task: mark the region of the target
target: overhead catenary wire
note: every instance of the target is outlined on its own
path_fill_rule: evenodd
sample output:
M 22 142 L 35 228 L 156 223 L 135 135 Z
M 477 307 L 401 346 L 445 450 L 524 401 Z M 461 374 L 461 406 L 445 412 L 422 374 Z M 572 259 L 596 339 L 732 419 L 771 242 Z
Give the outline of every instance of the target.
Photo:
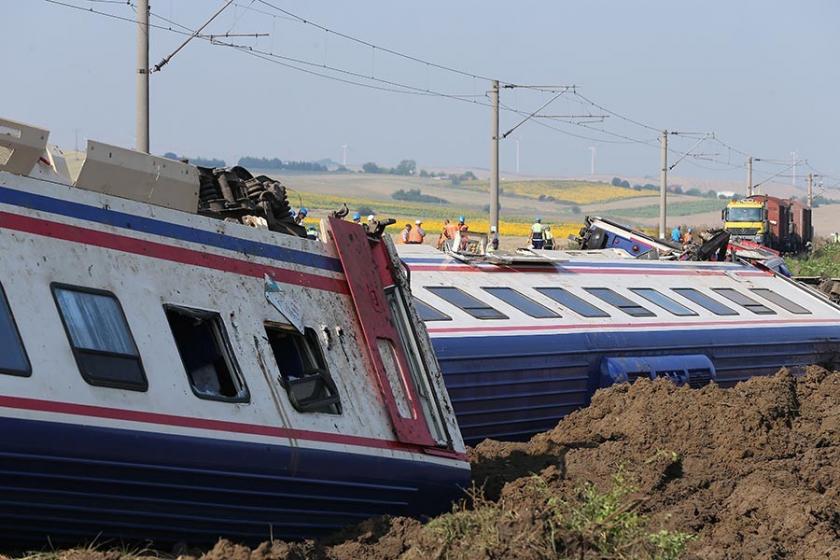
M 428 65 L 437 69 L 454 73 L 462 76 L 481 79 L 491 81 L 495 79 L 488 76 L 477 73 L 467 71 L 450 66 L 441 64 L 392 49 L 371 42 L 330 28 L 287 10 L 280 7 L 273 3 L 266 0 L 256 0 L 261 4 L 297 20 L 301 23 L 312 26 L 326 32 L 367 47 L 395 56 L 418 63 Z M 501 82 L 506 84 L 510 82 Z
M 312 75 L 317 76 L 352 85 L 393 93 L 433 96 L 443 97 L 488 106 L 488 103 L 482 103 L 476 100 L 473 94 L 460 95 L 421 88 L 411 85 L 366 75 L 323 64 L 260 50 L 253 47 L 227 42 L 201 35 L 194 36 L 206 41 L 213 45 L 227 47 L 269 61 L 279 63 L 286 61 L 282 66 Z M 134 24 L 134 19 L 73 4 L 59 0 L 44 0 L 45 2 Z M 315 67 L 383 84 L 390 87 L 385 87 L 339 77 L 294 65 L 297 64 Z M 150 23 L 148 27 L 178 34 L 189 37 L 195 32 L 183 25 L 167 20 L 172 25 L 178 25 L 183 31 L 169 27 Z M 270 60 L 275 57 L 282 60 Z
M 209 18 L 184 41 L 170 54 L 164 57 L 159 63 L 155 65 L 152 71 L 157 72 L 161 70 L 166 64 L 192 40 L 200 35 L 201 31 L 204 29 L 224 11 L 234 0 L 227 0 L 224 4 Z
M 649 130 L 658 132 L 662 129 L 641 122 L 616 112 L 609 109 L 593 101 L 576 91 L 574 91 L 573 94 L 583 101 L 622 120 L 626 121 Z
M 790 164 L 785 168 L 778 172 L 753 185 L 753 188 L 756 188 L 764 184 L 781 175 L 799 163 L 798 161 Z
M 342 83 L 384 92 L 446 98 L 488 107 L 489 103 L 483 100 L 484 95 L 449 93 L 430 88 L 428 83 L 422 87 L 374 75 L 367 75 L 336 66 L 318 62 L 284 55 L 268 50 L 221 41 L 215 36 L 198 36 L 213 45 L 227 47 L 268 62 L 296 71 Z M 248 4 L 234 3 L 237 7 L 269 17 L 298 22 L 367 47 L 371 49 L 374 62 L 378 51 L 423 65 L 473 79 L 492 80 L 489 76 L 436 62 L 395 50 L 328 27 L 285 9 L 268 0 L 251 0 Z M 656 146 L 656 139 L 646 140 L 588 124 L 557 118 L 558 122 L 592 131 L 599 135 L 609 136 L 617 140 L 580 134 L 552 125 L 542 120 L 533 119 L 533 123 L 565 135 L 589 141 L 612 144 L 635 144 Z M 621 120 L 647 130 L 659 132 L 659 128 L 611 109 L 571 88 L 575 98 Z M 60 0 L 43 0 L 48 3 L 78 10 L 134 24 L 135 19 Z M 188 37 L 196 32 L 188 27 L 151 11 L 151 16 L 170 25 L 149 24 L 150 28 L 174 33 Z M 503 87 L 527 89 L 554 94 L 570 86 L 525 85 L 500 80 Z M 689 161 L 702 159 L 733 170 L 744 166 L 727 161 L 711 158 L 701 158 L 691 153 Z M 733 153 L 749 158 L 749 153 L 714 136 L 713 140 Z M 131 0 L 78 0 L 91 4 L 132 5 Z M 756 162 L 782 166 L 793 167 L 788 161 L 766 158 L 755 158 Z M 505 110 L 521 116 L 527 116 L 531 112 L 503 105 Z M 267 9 L 261 10 L 253 6 L 257 2 Z M 678 153 L 669 146 L 669 152 Z

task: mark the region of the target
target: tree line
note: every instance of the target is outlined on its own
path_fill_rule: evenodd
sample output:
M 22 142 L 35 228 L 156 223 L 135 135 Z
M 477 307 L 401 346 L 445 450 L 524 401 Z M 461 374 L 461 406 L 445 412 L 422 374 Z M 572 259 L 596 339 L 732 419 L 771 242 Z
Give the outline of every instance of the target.
M 696 187 L 685 188 L 679 184 L 674 184 L 667 187 L 668 192 L 676 194 L 684 194 L 690 196 L 709 198 L 726 198 L 719 195 L 717 191 L 711 189 L 704 191 Z M 613 177 L 610 184 L 617 187 L 632 189 L 638 191 L 659 191 L 660 187 L 651 183 L 647 183 L 643 185 L 639 184 L 634 184 L 631 186 L 630 182 L 619 177 Z

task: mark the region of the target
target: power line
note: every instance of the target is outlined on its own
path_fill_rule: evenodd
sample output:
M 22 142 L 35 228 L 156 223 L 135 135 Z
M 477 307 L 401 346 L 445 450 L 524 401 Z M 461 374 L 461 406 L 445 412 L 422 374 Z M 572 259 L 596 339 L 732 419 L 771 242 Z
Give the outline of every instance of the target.
M 457 74 L 467 77 L 492 81 L 494 78 L 479 74 L 466 71 L 449 66 L 437 63 L 388 48 L 370 42 L 332 29 L 291 12 L 280 7 L 266 0 L 257 0 L 262 4 L 279 12 L 295 19 L 301 23 L 311 26 L 326 32 L 367 47 L 387 53 L 414 62 Z
M 623 141 L 608 140 L 574 133 L 564 129 L 553 126 L 542 120 L 533 120 L 534 124 L 550 129 L 565 135 L 582 139 L 594 142 L 613 144 L 647 144 L 652 145 L 651 142 L 655 142 L 655 138 L 651 141 L 647 141 L 635 138 L 609 133 L 624 139 Z M 507 105 L 500 102 L 500 107 L 509 112 L 524 116 L 528 114 L 527 112 Z M 583 124 L 579 123 L 568 122 L 567 124 L 591 129 L 598 132 L 607 133 L 608 131 L 587 126 Z
M 480 100 L 487 95 L 449 93 L 375 76 L 373 72 L 369 75 L 339 67 L 304 59 L 284 55 L 254 47 L 221 41 L 217 37 L 198 35 L 190 28 L 151 11 L 150 15 L 179 29 L 151 23 L 148 27 L 186 36 L 195 35 L 213 45 L 227 47 L 289 69 L 347 84 L 385 92 L 446 98 L 488 107 L 490 103 Z M 268 17 L 286 19 L 314 27 L 324 32 L 371 48 L 374 56 L 376 50 L 414 62 L 474 79 L 492 80 L 488 76 L 437 63 L 376 44 L 327 27 L 291 12 L 265 0 L 251 0 L 247 6 L 237 3 L 233 5 Z M 614 144 L 636 144 L 657 146 L 657 139 L 646 140 L 592 126 L 584 122 L 569 121 L 567 117 L 557 117 L 551 119 L 618 139 L 612 140 L 575 133 L 549 124 L 543 120 L 533 120 L 537 124 L 565 135 L 594 142 Z M 573 86 L 520 85 L 509 82 L 502 82 L 505 88 L 520 88 L 555 94 L 570 90 L 581 102 L 597 108 L 619 119 L 648 130 L 659 132 L 658 128 L 612 110 L 577 92 Z M 58 0 L 43 0 L 50 3 L 134 24 L 134 19 Z M 712 139 L 731 152 L 747 157 L 748 153 L 713 135 Z M 716 159 L 689 154 L 692 159 L 704 159 L 732 170 L 743 167 Z M 93 3 L 134 6 L 130 0 L 84 0 Z M 772 165 L 786 166 L 785 170 L 794 166 L 786 162 L 764 158 L 754 158 L 756 162 L 760 161 Z M 534 117 L 532 113 L 502 104 L 505 110 L 521 116 Z M 277 12 L 272 13 L 252 7 L 255 1 Z M 677 150 L 669 147 L 670 152 L 678 154 Z M 712 169 L 706 166 L 696 165 L 701 168 Z M 689 137 L 692 133 L 680 133 Z
M 443 97 L 480 105 L 489 106 L 489 104 L 477 101 L 472 94 L 461 95 L 442 92 L 366 75 L 320 63 L 286 56 L 248 46 L 223 41 L 198 34 L 197 38 L 202 39 L 213 45 L 227 47 L 277 64 L 294 70 L 348 84 L 393 93 Z M 102 11 L 84 7 L 57 0 L 43 0 L 46 2 L 134 24 L 136 23 L 133 19 Z M 169 23 L 185 30 L 183 31 L 155 24 L 149 24 L 149 27 L 174 33 L 184 36 L 192 36 L 195 32 L 188 27 L 167 19 L 165 20 Z M 339 77 L 294 65 L 296 64 L 319 68 L 361 79 L 380 83 L 390 87 L 384 87 Z M 270 60 L 274 58 L 281 60 Z
M 753 188 L 756 188 L 760 186 L 781 175 L 799 163 L 798 161 L 790 164 L 785 168 L 780 171 L 753 185 Z
M 578 92 L 574 90 L 573 94 L 587 103 L 620 119 L 631 123 L 649 130 L 658 132 L 662 129 L 654 127 L 613 111 L 589 99 Z
M 354 78 L 373 81 L 397 88 L 403 88 L 408 91 L 394 89 L 393 92 L 400 93 L 408 93 L 444 97 L 472 103 L 478 103 L 472 98 L 473 94 L 462 95 L 437 91 L 408 84 L 361 73 L 309 60 L 283 55 L 249 46 L 226 42 L 213 39 L 210 44 L 237 49 L 244 52 L 255 53 L 265 57 L 275 58 L 287 62 L 331 71 L 349 76 Z
M 74 9 L 84 12 L 90 13 L 133 24 L 137 24 L 133 18 L 129 18 L 106 12 L 101 11 L 90 7 L 85 7 L 57 0 L 42 0 L 45 2 L 52 4 Z M 189 35 L 190 33 L 183 31 L 179 31 L 172 28 L 150 23 L 148 27 L 152 28 L 167 31 L 185 36 Z M 125 2 L 121 1 L 117 3 L 134 7 L 130 2 Z M 84 0 L 88 1 L 92 0 Z

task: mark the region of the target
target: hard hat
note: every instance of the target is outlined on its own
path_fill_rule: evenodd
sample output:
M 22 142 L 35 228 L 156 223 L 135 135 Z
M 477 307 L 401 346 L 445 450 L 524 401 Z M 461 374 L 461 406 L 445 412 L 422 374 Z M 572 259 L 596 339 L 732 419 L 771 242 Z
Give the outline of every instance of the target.
M 360 221 L 361 219 L 361 215 L 359 212 L 355 212 L 353 215 L 353 221 Z
M 371 214 L 367 216 L 367 221 L 371 222 L 375 220 L 375 215 Z
M 308 215 L 308 209 L 304 207 L 302 207 L 301 209 L 300 207 L 299 214 L 300 214 L 304 216 Z
M 459 215 L 459 219 L 458 217 L 459 222 L 465 222 L 465 218 L 462 214 L 460 217 Z
M 415 222 L 416 225 L 421 225 L 422 223 L 423 222 L 419 219 L 418 218 Z
M 496 226 L 491 226 L 490 229 L 491 233 L 496 233 L 497 229 Z

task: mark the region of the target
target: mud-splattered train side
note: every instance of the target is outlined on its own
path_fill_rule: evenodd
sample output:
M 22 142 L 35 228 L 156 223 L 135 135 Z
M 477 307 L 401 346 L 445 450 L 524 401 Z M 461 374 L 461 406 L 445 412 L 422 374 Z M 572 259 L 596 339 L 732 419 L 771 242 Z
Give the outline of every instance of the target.
M 389 241 L 368 235 L 357 225 L 335 218 L 322 222 L 323 243 L 269 228 L 245 227 L 242 214 L 224 221 L 176 209 L 206 199 L 211 189 L 192 166 L 91 142 L 80 173 L 71 173 L 60 150 L 46 144 L 47 131 L 4 120 L 0 130 L 0 287 L 0 526 L 3 540 L 23 544 L 100 539 L 211 542 L 220 536 L 249 541 L 317 535 L 381 513 L 418 515 L 445 510 L 470 478 L 464 447 L 427 335 L 416 316 Z M 260 210 L 278 202 L 261 192 L 250 208 L 257 221 L 277 218 Z M 215 187 L 225 196 L 233 192 L 227 180 Z M 122 198 L 126 187 L 145 194 Z M 219 213 L 234 208 L 222 202 Z

